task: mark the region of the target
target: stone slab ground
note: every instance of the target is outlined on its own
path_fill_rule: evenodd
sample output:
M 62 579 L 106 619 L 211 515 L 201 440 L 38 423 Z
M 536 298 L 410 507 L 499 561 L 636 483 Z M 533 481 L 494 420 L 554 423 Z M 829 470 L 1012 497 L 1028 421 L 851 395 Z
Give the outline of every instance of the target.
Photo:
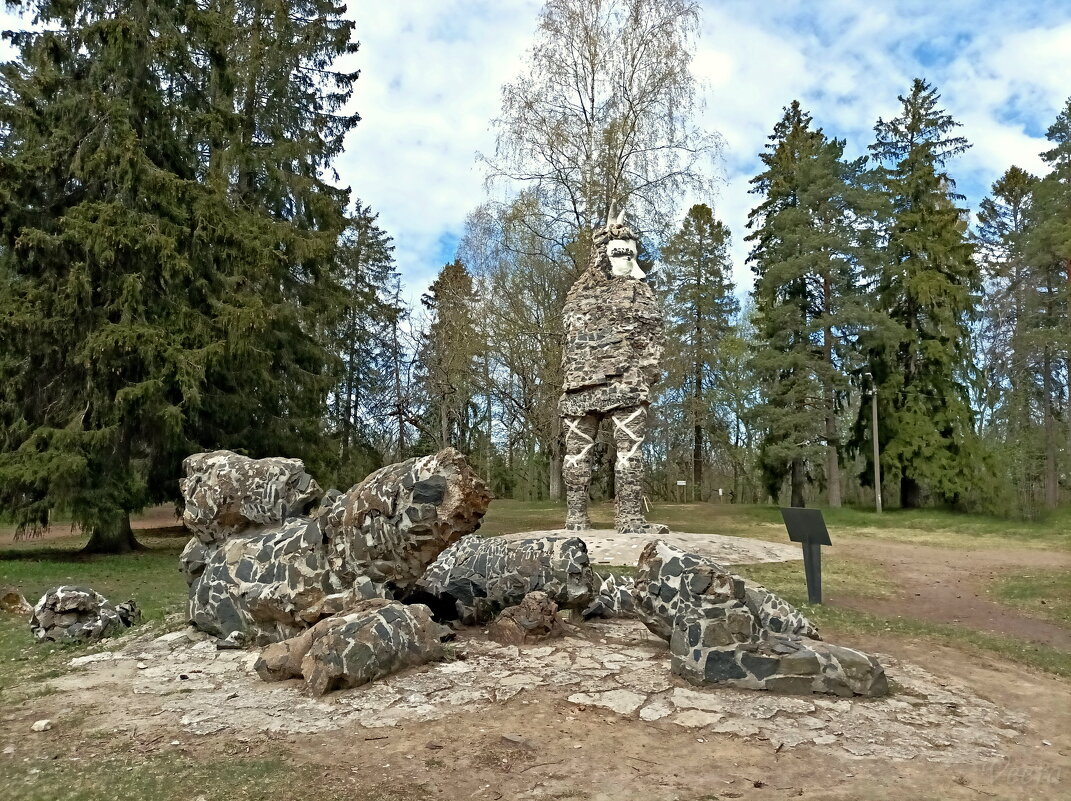
M 672 531 L 661 538 L 685 551 L 709 557 L 724 565 L 751 564 L 803 560 L 799 544 L 768 542 L 740 537 Z M 502 539 L 511 540 L 550 537 L 580 537 L 587 544 L 590 561 L 594 565 L 636 565 L 641 552 L 649 538 L 620 534 L 611 529 L 596 529 L 580 532 L 571 532 L 564 529 L 554 529 L 502 535 Z
M 1062 682 L 1023 670 L 1011 680 L 999 663 L 942 647 L 899 644 L 897 652 L 880 654 L 896 692 L 882 700 L 794 697 L 726 689 L 696 689 L 669 676 L 667 646 L 633 621 L 609 621 L 571 627 L 567 637 L 527 648 L 496 645 L 477 628 L 461 631 L 452 661 L 416 668 L 367 686 L 312 700 L 297 681 L 265 684 L 252 673 L 253 652 L 216 650 L 211 640 L 181 631 L 159 637 L 123 638 L 123 649 L 74 658 L 71 672 L 50 681 L 56 692 L 4 711 L 3 759 L 26 759 L 77 740 L 86 754 L 111 738 L 139 754 L 162 750 L 215 759 L 224 753 L 264 754 L 323 767 L 326 780 L 340 775 L 357 786 L 386 783 L 428 799 L 690 799 L 1065 798 L 1070 776 L 1064 755 L 1071 746 L 1071 694 Z M 50 731 L 30 734 L 31 723 L 46 716 L 54 721 Z M 876 641 L 852 644 L 876 649 Z

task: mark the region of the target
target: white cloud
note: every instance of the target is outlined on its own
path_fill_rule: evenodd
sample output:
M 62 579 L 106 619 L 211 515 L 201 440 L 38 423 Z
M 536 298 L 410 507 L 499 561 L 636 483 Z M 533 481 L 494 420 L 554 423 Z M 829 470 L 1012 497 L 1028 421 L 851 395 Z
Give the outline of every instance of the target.
M 703 123 L 725 137 L 724 183 L 714 205 L 734 233 L 735 278 L 742 291 L 751 287 L 750 271 L 744 266 L 746 216 L 755 201 L 746 181 L 760 169 L 757 156 L 785 104 L 797 97 L 829 134 L 848 138 L 848 155 L 864 154 L 877 118 L 898 113 L 897 95 L 907 91 L 914 76 L 926 77 L 942 91 L 942 102 L 976 146 L 950 167 L 973 206 L 1010 164 L 1041 172 L 1037 153 L 1045 147 L 1044 133 L 1071 91 L 1071 5 L 1040 0 L 889 0 L 885 2 L 782 0 L 774 3 L 751 0 L 704 0 L 703 32 L 694 63 L 707 95 Z M 482 173 L 473 155 L 494 147 L 490 124 L 498 110 L 500 86 L 517 75 L 541 5 L 540 0 L 407 0 L 403 2 L 361 3 L 350 6 L 361 48 L 352 63 L 362 70 L 351 106 L 363 116 L 336 165 L 342 182 L 380 213 L 380 223 L 395 239 L 397 261 L 413 299 L 425 290 L 444 258 L 442 243 L 460 234 L 466 214 L 483 199 Z

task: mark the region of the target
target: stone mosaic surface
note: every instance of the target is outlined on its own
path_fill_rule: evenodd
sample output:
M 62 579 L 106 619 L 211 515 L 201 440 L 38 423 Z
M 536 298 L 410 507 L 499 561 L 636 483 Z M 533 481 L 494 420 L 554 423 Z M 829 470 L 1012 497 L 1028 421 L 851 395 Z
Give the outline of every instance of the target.
M 252 668 L 258 654 L 217 649 L 211 638 L 192 629 L 154 638 L 133 636 L 123 651 L 94 654 L 72 660 L 83 671 L 77 678 L 80 686 L 116 679 L 131 687 L 145 711 L 131 714 L 127 725 L 134 729 L 159 721 L 161 712 L 174 714 L 184 730 L 197 736 L 229 731 L 236 736 L 279 735 L 340 730 L 357 724 L 373 729 L 458 715 L 459 725 L 467 725 L 466 714 L 478 720 L 502 703 L 553 703 L 557 700 L 618 715 L 625 724 L 683 728 L 705 737 L 734 737 L 792 749 L 820 749 L 849 760 L 861 758 L 967 763 L 1001 759 L 1003 748 L 1029 731 L 1025 720 L 1004 710 L 947 675 L 938 677 L 918 666 L 882 654 L 881 661 L 901 691 L 883 698 L 794 697 L 709 686 L 691 687 L 668 673 L 669 647 L 634 620 L 618 620 L 586 623 L 580 633 L 536 647 L 504 646 L 488 641 L 475 629 L 463 631 L 454 645 L 461 659 L 424 665 L 357 688 L 332 693 L 329 702 L 308 696 L 300 682 L 263 683 Z
M 453 541 L 477 528 L 490 500 L 489 492 L 458 451 L 448 450 L 381 468 L 345 493 L 329 492 L 311 514 L 263 523 L 266 513 L 236 531 L 225 525 L 233 505 L 207 503 L 203 498 L 243 497 L 243 509 L 282 510 L 291 506 L 275 502 L 283 485 L 308 488 L 297 460 L 258 460 L 264 462 L 284 462 L 291 471 L 283 482 L 277 466 L 246 464 L 237 455 L 212 460 L 213 470 L 198 472 L 199 479 L 182 483 L 200 496 L 192 499 L 199 509 L 215 508 L 223 518 L 207 518 L 199 512 L 197 536 L 187 545 L 180 560 L 190 586 L 189 618 L 198 628 L 237 644 L 265 644 L 293 637 L 322 618 L 339 612 L 348 600 L 405 597 L 434 558 Z M 221 463 L 227 492 L 212 494 L 208 478 L 220 475 Z M 195 460 L 190 466 L 200 470 L 203 465 Z
M 589 267 L 568 292 L 563 312 L 566 339 L 563 356 L 564 385 L 559 404 L 566 439 L 563 472 L 568 508 L 566 528 L 573 531 L 589 530 L 588 499 L 594 445 L 601 424 L 608 426 L 617 450 L 615 466 L 616 528 L 621 533 L 652 533 L 644 517 L 642 497 L 643 460 L 642 450 L 652 387 L 660 378 L 665 335 L 662 314 L 654 294 L 636 263 L 637 236 L 618 217 L 594 233 Z
M 348 612 L 321 621 L 295 638 L 270 645 L 263 650 L 253 666 L 259 676 L 267 682 L 299 677 L 304 679 L 306 689 L 311 695 L 320 696 L 336 689 L 358 687 L 402 669 L 442 659 L 444 655 L 443 641 L 454 636 L 450 630 L 433 622 L 429 608 L 420 604 L 406 605 L 384 599 L 360 602 Z
M 701 557 L 683 552 L 659 540 L 647 544 L 640 560 L 635 592 L 640 617 L 653 633 L 670 641 L 672 672 L 696 684 L 723 684 L 737 687 L 801 694 L 816 692 L 847 696 L 882 696 L 890 690 L 883 668 L 875 658 L 858 651 L 821 642 L 813 624 L 795 608 L 760 585 L 754 584 Z
M 507 607 L 519 604 L 529 592 L 542 591 L 562 609 L 584 609 L 595 596 L 596 579 L 590 567 L 585 543 L 577 537 L 509 539 L 466 536 L 441 553 L 419 582 L 420 588 L 447 606 L 453 605 L 458 620 L 468 624 L 489 622 Z
M 104 596 L 89 587 L 70 585 L 62 585 L 48 590 L 33 608 L 30 623 L 31 632 L 38 641 L 61 641 L 94 642 L 114 635 L 140 622 L 141 614 L 133 599 L 113 606 Z
M 598 587 L 598 591 L 590 605 L 583 610 L 582 614 L 585 619 L 598 618 L 637 617 L 638 611 L 636 603 L 635 580 L 630 576 L 621 576 L 610 572 L 604 575 L 596 574 Z
M 184 478 L 179 481 L 184 500 L 183 523 L 200 541 L 207 544 L 217 544 L 247 529 L 279 524 L 293 517 L 305 515 L 320 499 L 322 491 L 300 460 L 280 458 L 252 459 L 225 450 L 194 454 L 183 461 Z
M 817 628 L 801 613 L 785 601 L 762 586 L 730 573 L 722 566 L 705 557 L 686 552 L 662 540 L 653 540 L 645 546 L 639 559 L 636 583 L 637 603 L 640 617 L 652 632 L 666 640 L 672 637 L 676 617 L 694 604 L 706 603 L 707 599 L 699 598 L 710 584 L 705 584 L 699 591 L 693 591 L 689 584 L 696 568 L 706 568 L 711 575 L 725 576 L 723 580 L 742 587 L 746 608 L 755 618 L 758 629 L 818 638 Z

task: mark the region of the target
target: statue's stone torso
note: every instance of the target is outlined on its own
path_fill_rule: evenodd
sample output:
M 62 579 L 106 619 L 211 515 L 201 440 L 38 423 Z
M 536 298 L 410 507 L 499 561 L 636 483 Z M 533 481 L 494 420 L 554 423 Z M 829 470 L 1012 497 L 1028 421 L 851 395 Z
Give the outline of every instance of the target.
M 563 415 L 582 415 L 592 412 L 606 412 L 649 402 L 652 387 L 660 378 L 659 364 L 664 347 L 663 318 L 652 289 L 645 282 L 629 278 L 612 278 L 594 281 L 589 273 L 577 282 L 568 295 L 564 311 L 566 341 L 563 356 L 564 384 L 559 406 Z

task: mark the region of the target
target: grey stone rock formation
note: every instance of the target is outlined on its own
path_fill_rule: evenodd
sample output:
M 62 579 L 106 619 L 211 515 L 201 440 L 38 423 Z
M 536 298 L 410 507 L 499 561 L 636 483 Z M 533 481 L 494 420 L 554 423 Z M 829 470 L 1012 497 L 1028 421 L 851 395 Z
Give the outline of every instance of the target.
M 559 404 L 565 435 L 563 470 L 568 506 L 566 528 L 575 531 L 589 530 L 588 499 L 594 443 L 604 420 L 618 451 L 615 464 L 616 528 L 621 533 L 660 533 L 645 522 L 642 497 L 643 449 L 652 386 L 661 378 L 660 362 L 664 348 L 664 322 L 657 301 L 636 262 L 637 236 L 617 218 L 595 233 L 589 267 L 569 291 L 564 308 L 566 341 L 563 353 L 564 385 Z
M 713 575 L 724 576 L 740 584 L 746 605 L 757 621 L 760 629 L 777 633 L 792 634 L 819 639 L 817 628 L 800 612 L 778 596 L 762 586 L 731 573 L 719 564 L 705 557 L 685 552 L 661 540 L 654 540 L 646 545 L 639 559 L 635 589 L 639 617 L 652 632 L 666 641 L 671 638 L 676 617 L 694 601 L 691 586 L 694 572 L 698 569 Z
M 529 592 L 518 605 L 506 607 L 488 627 L 488 634 L 491 639 L 502 644 L 523 645 L 565 635 L 565 629 L 558 615 L 558 606 L 545 592 Z
M 307 514 L 321 498 L 322 492 L 315 480 L 306 472 L 301 460 L 281 458 L 252 459 L 227 451 L 192 454 L 183 461 L 184 478 L 179 481 L 184 501 L 183 522 L 199 541 L 208 545 L 221 543 L 234 534 L 277 524 Z
M 638 613 L 636 604 L 635 581 L 632 577 L 609 573 L 604 576 L 596 574 L 599 586 L 598 592 L 589 606 L 583 610 L 582 614 L 585 619 L 604 618 L 637 617 Z
M 304 679 L 307 691 L 312 695 L 319 696 L 336 689 L 357 687 L 406 668 L 444 659 L 443 641 L 453 636 L 449 629 L 434 622 L 429 609 L 421 604 L 407 605 L 382 599 L 360 602 L 341 614 L 321 621 L 296 637 L 267 646 L 254 664 L 254 670 L 267 682 L 299 677 Z
M 830 693 L 842 696 L 879 696 L 889 692 L 883 668 L 874 658 L 855 650 L 821 642 L 813 623 L 781 598 L 705 559 L 681 551 L 661 541 L 649 542 L 640 559 L 636 588 L 638 613 L 650 630 L 670 642 L 672 672 L 696 684 L 716 684 L 791 693 Z
M 543 592 L 561 608 L 583 610 L 594 597 L 596 579 L 591 569 L 585 543 L 576 537 L 551 537 L 507 541 L 468 535 L 441 553 L 419 582 L 420 588 L 444 607 L 453 606 L 457 619 L 466 624 L 487 623 L 508 607 L 520 604 L 526 595 L 535 591 Z
M 280 517 L 306 505 L 320 493 L 297 460 L 254 460 L 222 452 L 186 460 L 187 468 L 200 471 L 182 481 L 183 490 L 193 492 L 195 536 L 186 547 L 180 561 L 190 587 L 189 616 L 194 625 L 231 643 L 264 644 L 294 637 L 323 617 L 335 614 L 347 603 L 375 598 L 405 598 L 431 561 L 452 542 L 477 528 L 490 500 L 489 492 L 459 452 L 448 448 L 436 454 L 409 460 L 378 470 L 345 493 L 329 492 L 308 516 Z M 223 490 L 213 490 L 214 481 L 222 482 Z M 280 493 L 289 499 L 279 503 Z
M 104 596 L 89 587 L 65 585 L 49 589 L 34 607 L 30 621 L 31 632 L 38 641 L 95 642 L 114 635 L 140 622 L 141 614 L 133 599 L 113 606 Z

